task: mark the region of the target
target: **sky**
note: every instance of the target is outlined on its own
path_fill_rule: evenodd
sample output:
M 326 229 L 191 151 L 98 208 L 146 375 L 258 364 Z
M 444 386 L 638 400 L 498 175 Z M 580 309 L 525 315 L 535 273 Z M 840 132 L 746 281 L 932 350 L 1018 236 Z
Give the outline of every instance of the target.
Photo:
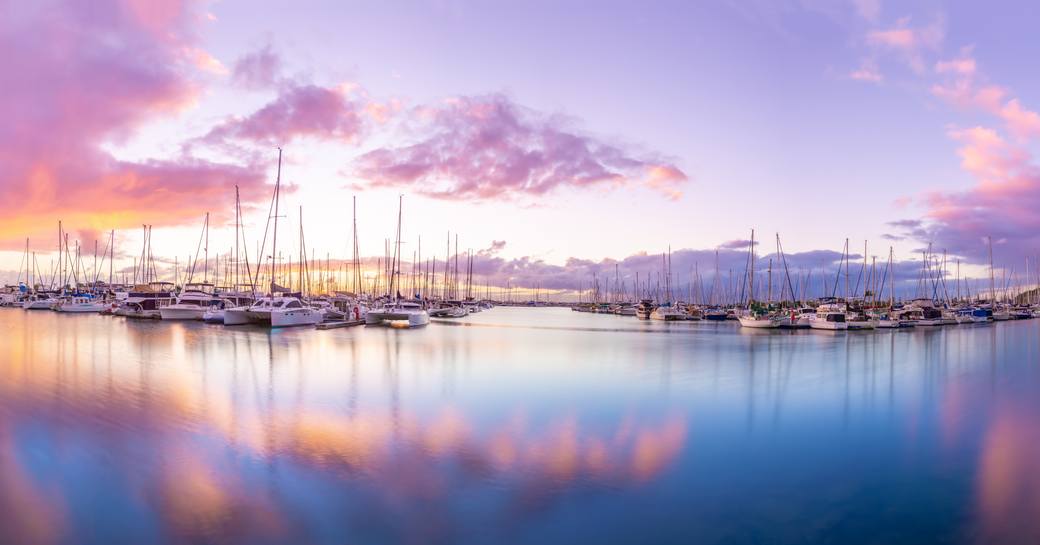
M 361 253 L 382 256 L 385 239 L 395 235 L 399 195 L 403 198 L 403 252 L 443 259 L 448 234 L 479 255 L 478 272 L 495 283 L 563 287 L 623 265 L 625 277 L 655 268 L 669 247 L 681 257 L 676 276 L 696 267 L 711 269 L 718 247 L 726 266 L 740 267 L 752 228 L 765 266 L 779 233 L 786 251 L 807 268 L 834 266 L 848 237 L 855 261 L 867 256 L 917 261 L 924 247 L 963 261 L 970 274 L 982 275 L 990 236 L 997 263 L 1023 274 L 1026 261 L 1040 255 L 1040 176 L 1033 155 L 1040 132 L 1040 84 L 1029 61 L 1040 51 L 1031 5 L 1019 2 L 754 1 L 656 2 L 299 1 L 294 3 L 175 0 L 46 0 L 30 3 L 2 0 L 0 75 L 3 87 L 0 163 L 0 268 L 9 282 L 17 276 L 27 239 L 45 275 L 56 255 L 58 220 L 89 257 L 97 240 L 102 253 L 113 229 L 118 267 L 127 267 L 142 248 L 141 225 L 152 225 L 152 249 L 163 261 L 183 263 L 196 252 L 205 214 L 211 213 L 210 256 L 233 248 L 235 185 L 242 196 L 246 240 L 254 252 L 266 225 L 278 154 L 283 149 L 279 254 L 298 255 L 301 212 L 306 246 L 318 256 L 350 257 L 353 196 L 356 200 Z

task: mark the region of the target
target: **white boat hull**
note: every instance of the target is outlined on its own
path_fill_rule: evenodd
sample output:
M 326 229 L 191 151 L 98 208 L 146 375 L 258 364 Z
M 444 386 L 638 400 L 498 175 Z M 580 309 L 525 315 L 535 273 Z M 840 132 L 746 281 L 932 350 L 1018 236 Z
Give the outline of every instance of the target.
M 380 325 L 389 322 L 403 322 L 407 321 L 409 327 L 419 327 L 427 325 L 430 320 L 429 314 L 425 311 L 417 312 L 404 312 L 394 311 L 370 310 L 366 317 L 366 325 Z
M 310 308 L 296 308 L 292 309 L 273 309 L 269 314 L 269 322 L 271 327 L 287 327 L 307 325 L 315 325 L 323 321 L 324 313 L 318 310 Z
M 943 321 L 940 319 L 919 319 L 915 321 L 915 326 L 939 326 L 943 325 Z
M 193 305 L 170 305 L 159 309 L 160 315 L 163 320 L 202 320 L 205 310 L 201 307 Z
M 742 327 L 761 329 L 770 329 L 777 328 L 779 324 L 775 319 L 769 318 L 758 318 L 747 316 L 742 316 L 738 318 L 739 322 Z
M 33 301 L 27 301 L 22 305 L 23 309 L 28 310 L 48 310 L 52 309 L 53 301 L 47 300 L 35 300 Z
M 247 307 L 239 307 L 235 308 L 227 309 L 224 311 L 223 322 L 225 326 L 232 325 L 245 325 L 250 323 L 249 312 Z
M 847 330 L 847 324 L 844 322 L 813 321 L 811 320 L 810 325 L 810 329 L 823 330 Z
M 208 323 L 212 323 L 223 324 L 225 317 L 225 309 L 215 308 L 207 309 L 203 314 L 203 321 Z
M 55 310 L 65 313 L 97 313 L 104 309 L 104 305 L 95 303 L 91 303 L 89 304 L 67 304 L 59 305 Z

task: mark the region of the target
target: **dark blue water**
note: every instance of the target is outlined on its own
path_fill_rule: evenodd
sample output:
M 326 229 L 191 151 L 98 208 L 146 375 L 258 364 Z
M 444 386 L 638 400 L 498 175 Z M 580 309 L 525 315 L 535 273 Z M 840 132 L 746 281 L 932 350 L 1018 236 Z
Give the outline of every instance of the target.
M 844 333 L 743 331 L 731 323 L 642 323 L 632 318 L 573 313 L 568 310 L 496 308 L 453 325 L 435 323 L 422 330 L 357 328 L 331 331 L 234 329 L 195 323 L 132 322 L 118 318 L 0 309 L 0 543 L 444 543 L 878 543 L 1040 543 L 1040 320 L 932 329 Z

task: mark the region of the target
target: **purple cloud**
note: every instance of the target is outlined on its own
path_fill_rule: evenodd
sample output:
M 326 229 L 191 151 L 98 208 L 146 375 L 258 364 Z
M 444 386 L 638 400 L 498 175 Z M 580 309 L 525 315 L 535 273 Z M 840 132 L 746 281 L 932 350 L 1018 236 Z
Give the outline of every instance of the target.
M 547 116 L 519 106 L 504 96 L 496 95 L 455 98 L 441 105 L 412 110 L 413 117 L 420 121 L 419 138 L 411 144 L 379 148 L 363 154 L 354 165 L 354 174 L 362 179 L 367 187 L 404 187 L 433 198 L 460 200 L 512 199 L 542 196 L 563 188 L 613 187 L 630 184 L 648 187 L 674 199 L 679 197 L 688 176 L 676 166 L 656 157 L 640 155 L 573 130 L 559 117 Z

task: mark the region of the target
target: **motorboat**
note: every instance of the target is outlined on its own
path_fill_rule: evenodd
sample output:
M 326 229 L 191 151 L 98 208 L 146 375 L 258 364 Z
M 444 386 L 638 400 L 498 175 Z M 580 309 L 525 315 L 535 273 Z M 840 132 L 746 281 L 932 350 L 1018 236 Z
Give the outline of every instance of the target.
M 159 309 L 161 318 L 165 320 L 202 320 L 205 311 L 208 307 L 221 304 L 221 298 L 214 295 L 212 284 L 198 283 L 189 283 L 177 298 L 174 304 L 163 306 Z
M 457 305 L 445 305 L 435 309 L 428 310 L 428 313 L 431 318 L 462 318 L 469 315 L 469 311 L 465 306 Z
M 812 307 L 801 307 L 796 310 L 791 311 L 788 317 L 787 323 L 780 327 L 795 329 L 805 329 L 810 328 L 810 323 L 811 317 L 815 314 L 816 309 Z
M 624 303 L 619 305 L 614 308 L 613 313 L 620 316 L 636 316 L 638 311 L 636 307 L 628 303 Z
M 114 315 L 130 318 L 151 319 L 161 319 L 160 308 L 170 304 L 174 301 L 174 284 L 167 282 L 153 282 L 148 284 L 136 285 L 127 292 L 125 299 L 118 303 L 113 312 Z
M 847 311 L 846 318 L 846 329 L 851 330 L 874 330 L 877 326 L 876 321 L 861 310 L 853 310 L 851 311 Z
M 636 307 L 636 317 L 639 319 L 643 319 L 645 320 L 650 319 L 654 311 L 654 305 L 652 300 L 648 299 L 643 299 Z
M 727 313 L 726 309 L 718 307 L 710 307 L 703 310 L 703 319 L 710 321 L 725 321 L 727 318 Z
M 397 323 L 407 323 L 408 327 L 419 327 L 427 325 L 430 320 L 430 315 L 419 303 L 411 301 L 395 301 L 381 308 L 369 310 L 366 319 L 366 325 L 381 325 Z
M 825 303 L 818 306 L 815 313 L 809 319 L 811 329 L 824 330 L 847 330 L 846 315 L 846 307 L 844 304 L 832 303 Z
M 914 321 L 915 325 L 927 327 L 944 325 L 942 311 L 934 306 L 934 302 L 929 299 L 915 299 L 909 305 L 905 306 L 903 315 Z
M 659 306 L 651 312 L 649 319 L 663 321 L 676 321 L 685 320 L 685 315 L 677 308 L 669 303 L 667 303 Z

